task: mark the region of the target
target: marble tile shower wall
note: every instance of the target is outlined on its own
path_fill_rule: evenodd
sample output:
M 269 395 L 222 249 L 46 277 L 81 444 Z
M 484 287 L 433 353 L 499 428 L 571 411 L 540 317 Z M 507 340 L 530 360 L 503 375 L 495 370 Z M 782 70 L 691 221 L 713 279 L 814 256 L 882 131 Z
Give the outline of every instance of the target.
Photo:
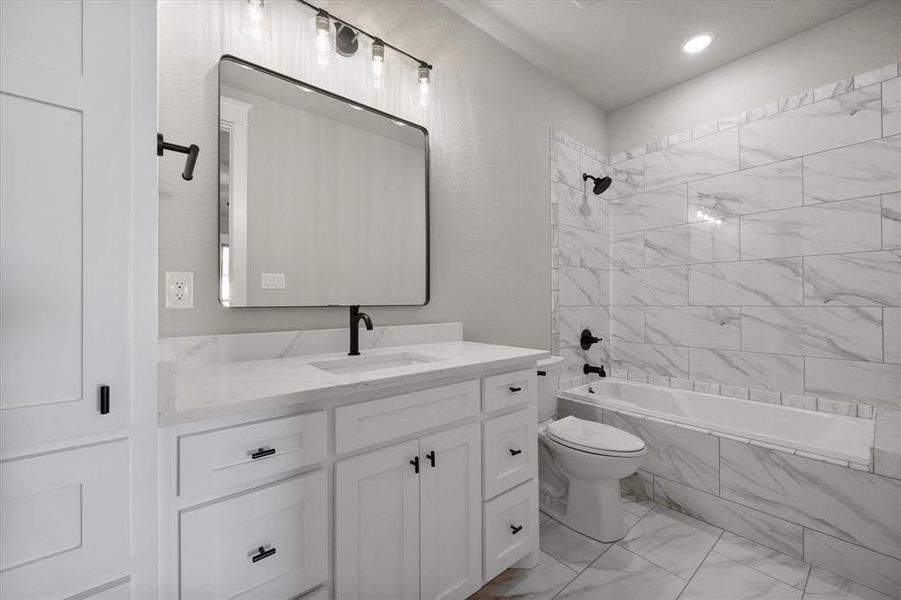
M 569 387 L 583 381 L 582 367 L 587 362 L 593 365 L 607 364 L 606 339 L 608 335 L 609 314 L 607 309 L 608 299 L 609 240 L 605 200 L 585 190 L 582 173 L 601 176 L 606 168 L 606 158 L 602 153 L 579 142 L 561 131 L 552 130 L 550 139 L 551 239 L 552 288 L 552 352 L 565 358 L 560 387 Z M 584 352 L 579 345 L 580 332 L 586 328 L 605 341 Z
M 689 385 L 711 392 L 851 414 L 869 415 L 871 405 L 901 408 L 901 80 L 897 63 L 666 138 L 613 157 L 607 169 L 614 182 L 606 194 L 606 226 L 579 220 L 580 187 L 571 188 L 568 171 L 581 155 L 565 143 L 557 145 L 558 228 L 560 352 L 572 354 L 570 331 L 577 318 L 584 322 L 586 305 L 609 312 L 609 365 L 635 378 L 682 387 Z M 608 235 L 608 253 L 597 251 L 587 263 L 585 247 Z M 602 285 L 607 277 L 609 294 L 587 288 Z

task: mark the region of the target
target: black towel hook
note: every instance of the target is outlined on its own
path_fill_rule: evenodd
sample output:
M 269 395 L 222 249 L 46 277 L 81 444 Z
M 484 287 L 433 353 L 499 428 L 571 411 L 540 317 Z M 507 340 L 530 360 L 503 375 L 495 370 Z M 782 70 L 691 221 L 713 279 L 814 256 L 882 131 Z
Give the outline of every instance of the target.
M 179 152 L 187 155 L 185 168 L 182 174 L 183 179 L 189 181 L 193 179 L 193 172 L 199 153 L 199 146 L 192 144 L 188 147 L 170 143 L 164 141 L 163 134 L 157 133 L 157 156 L 162 157 L 165 150 Z

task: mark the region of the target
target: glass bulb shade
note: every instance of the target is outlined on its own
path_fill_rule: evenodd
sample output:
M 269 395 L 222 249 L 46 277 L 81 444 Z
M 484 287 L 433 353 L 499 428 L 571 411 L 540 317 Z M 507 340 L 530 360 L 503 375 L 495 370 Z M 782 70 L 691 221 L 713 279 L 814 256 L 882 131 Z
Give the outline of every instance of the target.
M 372 64 L 373 86 L 378 89 L 382 88 L 383 84 L 384 70 L 384 59 L 373 56 Z
M 247 6 L 246 13 L 240 28 L 241 35 L 255 43 L 267 43 L 272 39 L 268 30 L 267 8 L 262 0 L 247 0 Z
M 331 22 L 328 16 L 321 15 L 317 15 L 315 19 L 315 28 L 316 34 L 315 45 L 317 61 L 317 66 L 321 68 L 328 66 L 331 47 Z

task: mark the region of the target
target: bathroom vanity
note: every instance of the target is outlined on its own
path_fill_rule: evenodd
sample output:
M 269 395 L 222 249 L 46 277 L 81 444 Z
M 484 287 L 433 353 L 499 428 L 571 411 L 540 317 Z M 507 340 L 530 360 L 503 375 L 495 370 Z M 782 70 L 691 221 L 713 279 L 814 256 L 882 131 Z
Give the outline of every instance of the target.
M 161 596 L 176 598 L 286 598 L 307 592 L 311 598 L 465 598 L 516 561 L 534 559 L 538 546 L 536 362 L 548 352 L 456 341 L 366 350 L 360 358 L 334 353 L 161 369 L 161 389 L 166 389 L 161 417 Z

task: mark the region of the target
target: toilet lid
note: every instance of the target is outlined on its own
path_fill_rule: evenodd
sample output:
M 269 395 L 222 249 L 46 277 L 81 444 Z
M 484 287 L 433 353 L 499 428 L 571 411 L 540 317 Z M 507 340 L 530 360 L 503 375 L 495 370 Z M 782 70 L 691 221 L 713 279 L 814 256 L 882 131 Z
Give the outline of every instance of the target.
M 606 425 L 592 421 L 583 420 L 573 416 L 567 416 L 548 425 L 547 431 L 549 436 L 562 444 L 587 452 L 597 454 L 624 455 L 645 451 L 645 444 L 642 439 L 625 431 Z

